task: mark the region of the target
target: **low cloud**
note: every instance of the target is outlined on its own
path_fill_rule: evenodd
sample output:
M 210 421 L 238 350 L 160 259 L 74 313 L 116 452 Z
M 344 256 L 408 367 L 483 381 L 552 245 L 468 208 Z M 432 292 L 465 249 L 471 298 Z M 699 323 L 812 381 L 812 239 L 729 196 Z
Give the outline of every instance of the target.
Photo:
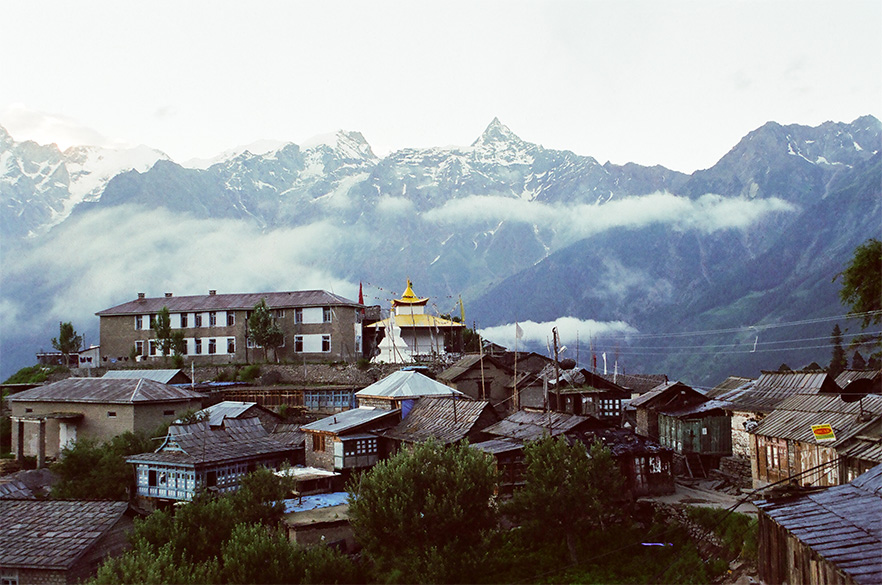
M 572 317 L 560 317 L 554 321 L 537 323 L 529 320 L 517 324 L 523 332 L 523 336 L 516 341 L 519 348 L 530 347 L 540 347 L 544 348 L 549 345 L 552 337 L 552 331 L 556 326 L 561 344 L 572 348 L 573 357 L 575 357 L 577 342 L 587 348 L 591 337 L 625 336 L 637 333 L 637 329 L 623 321 L 611 321 L 607 322 L 591 320 L 584 320 Z M 515 346 L 516 323 L 484 328 L 478 331 L 484 338 L 513 350 Z
M 684 229 L 694 229 L 706 233 L 727 229 L 744 229 L 769 213 L 794 211 L 795 207 L 786 201 L 776 198 L 750 200 L 707 194 L 694 200 L 666 192 L 659 192 L 653 194 L 616 200 L 600 205 L 591 204 L 569 205 L 549 204 L 497 196 L 474 196 L 454 200 L 423 215 L 424 220 L 442 223 L 493 223 L 504 221 L 530 224 L 555 230 L 561 246 L 618 227 L 637 228 L 654 224 L 664 224 Z
M 377 209 L 378 213 L 386 215 L 409 215 L 414 213 L 416 208 L 413 202 L 403 197 L 383 196 L 377 200 Z

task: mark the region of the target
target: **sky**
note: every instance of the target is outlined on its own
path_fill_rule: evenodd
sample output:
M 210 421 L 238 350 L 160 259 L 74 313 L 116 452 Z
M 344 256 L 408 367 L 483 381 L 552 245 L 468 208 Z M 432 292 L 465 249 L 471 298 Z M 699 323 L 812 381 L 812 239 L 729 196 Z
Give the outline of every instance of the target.
M 815 125 L 828 121 L 849 122 L 864 114 L 882 115 L 882 2 L 692 1 L 460 1 L 428 2 L 269 1 L 37 2 L 11 0 L 0 3 L 0 123 L 16 141 L 31 139 L 43 144 L 154 147 L 181 163 L 265 139 L 301 143 L 339 129 L 361 132 L 379 157 L 402 148 L 469 145 L 496 116 L 523 140 L 619 164 L 660 165 L 687 173 L 712 166 L 748 133 L 769 121 Z

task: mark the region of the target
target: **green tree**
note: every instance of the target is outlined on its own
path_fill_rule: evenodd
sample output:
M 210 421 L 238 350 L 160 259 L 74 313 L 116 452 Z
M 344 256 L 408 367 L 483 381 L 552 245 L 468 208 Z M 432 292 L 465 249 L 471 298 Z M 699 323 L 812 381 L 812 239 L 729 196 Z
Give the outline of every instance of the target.
M 866 361 L 860 352 L 856 350 L 853 355 L 852 359 L 851 368 L 854 370 L 863 370 L 868 366 Z
M 876 239 L 871 238 L 856 248 L 850 263 L 841 273 L 837 274 L 834 279 L 842 277 L 842 286 L 839 295 L 842 302 L 851 307 L 851 313 L 861 316 L 863 328 L 882 322 L 882 242 Z
M 492 458 L 465 445 L 447 446 L 431 440 L 400 451 L 350 483 L 348 488 L 350 499 L 349 517 L 356 537 L 364 547 L 364 552 L 381 580 L 415 583 L 470 582 L 489 551 L 487 537 L 498 521 L 494 498 L 497 476 Z
M 263 348 L 265 361 L 269 362 L 268 349 L 277 350 L 281 345 L 283 341 L 283 335 L 281 330 L 275 322 L 271 311 L 266 304 L 265 299 L 261 299 L 254 307 L 248 321 L 248 338 L 256 345 Z
M 59 336 L 56 338 L 52 338 L 51 343 L 54 348 L 62 353 L 63 359 L 63 364 L 65 367 L 69 366 L 69 358 L 70 354 L 78 352 L 82 345 L 83 340 L 81 336 L 76 333 L 71 322 L 59 322 Z
M 167 306 L 163 306 L 154 319 L 152 319 L 150 325 L 155 333 L 157 341 L 157 345 L 165 362 L 173 347 L 174 333 L 171 324 L 170 313 Z
M 836 323 L 831 334 L 832 355 L 830 364 L 828 368 L 828 372 L 832 377 L 836 377 L 847 368 L 847 359 L 846 354 L 842 346 L 843 339 L 841 330 L 838 323 Z
M 621 508 L 613 503 L 620 497 L 623 480 L 609 452 L 599 442 L 592 445 L 590 453 L 580 441 L 571 446 L 562 438 L 547 437 L 528 443 L 524 448 L 526 469 L 524 487 L 515 493 L 508 510 L 531 536 L 540 542 L 550 540 L 566 545 L 572 562 L 578 562 L 576 537 L 586 530 L 602 529 L 605 517 L 615 513 Z

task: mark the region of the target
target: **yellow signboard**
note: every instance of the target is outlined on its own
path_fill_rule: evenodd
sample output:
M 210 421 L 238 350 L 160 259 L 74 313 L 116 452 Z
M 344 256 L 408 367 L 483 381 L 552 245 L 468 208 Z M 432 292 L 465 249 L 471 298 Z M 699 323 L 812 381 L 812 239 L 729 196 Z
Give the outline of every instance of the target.
M 812 425 L 811 427 L 815 438 L 817 442 L 826 441 L 834 441 L 836 438 L 832 426 L 828 424 L 823 424 L 819 425 Z

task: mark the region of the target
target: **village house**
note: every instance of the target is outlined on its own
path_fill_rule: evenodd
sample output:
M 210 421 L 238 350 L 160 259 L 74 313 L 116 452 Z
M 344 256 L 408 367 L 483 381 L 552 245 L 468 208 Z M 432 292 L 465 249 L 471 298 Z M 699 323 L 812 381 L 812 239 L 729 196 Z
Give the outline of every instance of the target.
M 163 307 L 169 310 L 172 330 L 184 333 L 184 358 L 197 364 L 220 364 L 265 361 L 263 350 L 256 347 L 248 338 L 247 322 L 254 307 L 262 300 L 266 302 L 283 334 L 283 342 L 274 356 L 283 361 L 340 361 L 353 362 L 363 357 L 362 338 L 363 305 L 335 294 L 321 290 L 258 293 L 218 294 L 212 289 L 207 295 L 177 296 L 167 293 L 162 297 L 148 298 L 141 292 L 136 299 L 98 312 L 100 330 L 102 365 L 110 367 L 125 361 L 132 353 L 137 360 L 160 363 L 163 359 L 151 324 Z
M 518 440 L 505 437 L 495 437 L 484 441 L 469 444 L 470 447 L 493 456 L 498 475 L 498 491 L 502 494 L 511 494 L 513 490 L 524 485 L 525 466 L 523 449 L 524 443 Z
M 125 432 L 151 432 L 163 423 L 171 421 L 188 411 L 198 410 L 202 405 L 203 396 L 189 390 L 149 380 L 139 379 L 69 378 L 15 394 L 8 398 L 11 410 L 12 432 L 12 449 L 20 460 L 26 456 L 36 456 L 41 467 L 46 459 L 57 457 L 63 448 L 82 438 L 103 442 Z
M 861 437 L 871 442 L 875 441 L 869 434 L 878 432 L 882 415 L 882 396 L 872 395 L 855 402 L 846 402 L 837 394 L 794 395 L 784 400 L 752 432 L 753 486 L 758 488 L 793 477 L 798 486 L 834 486 L 844 483 L 860 469 L 868 467 L 878 455 L 875 448 L 862 456 L 857 448 Z M 832 433 L 815 433 L 812 428 L 828 424 Z M 841 450 L 846 450 L 852 454 L 848 460 L 842 458 Z
M 630 394 L 623 388 L 603 377 L 584 369 L 576 369 L 560 372 L 560 377 L 554 380 L 552 369 L 546 368 L 546 374 L 552 374 L 552 379 L 548 382 L 549 409 L 579 415 L 586 414 L 619 426 L 622 421 L 623 403 L 630 399 Z
M 73 584 L 81 582 L 95 575 L 100 564 L 109 557 L 117 556 L 129 548 L 127 535 L 133 527 L 133 515 L 127 502 L 92 501 L 26 500 L 0 499 L 0 583 L 7 585 Z
M 401 409 L 390 410 L 368 406 L 360 407 L 335 414 L 302 426 L 301 430 L 307 434 L 305 449 L 305 465 L 342 473 L 341 484 L 345 482 L 353 471 L 369 468 L 386 455 L 388 451 L 381 437 L 382 432 L 398 424 L 401 419 Z
M 799 496 L 765 500 L 756 504 L 759 514 L 757 567 L 759 580 L 770 585 L 791 584 L 820 585 L 824 584 L 867 585 L 882 583 L 882 532 L 879 527 L 882 516 L 882 465 L 878 465 L 850 483 Z
M 180 501 L 190 501 L 199 489 L 222 492 L 228 492 L 237 490 L 242 477 L 260 467 L 278 469 L 284 465 L 303 464 L 304 434 L 288 425 L 275 424 L 271 414 L 254 404 L 220 403 L 192 417 L 196 422 L 177 422 L 170 426 L 166 438 L 156 451 L 127 457 L 126 461 L 134 465 L 136 481 L 136 499 L 147 509 L 162 507 Z
M 483 401 L 450 397 L 427 397 L 418 399 L 414 405 L 399 424 L 383 433 L 386 438 L 391 440 L 393 444 L 392 451 L 396 451 L 403 444 L 413 444 L 432 439 L 444 444 L 452 444 L 467 440 L 471 443 L 479 442 L 485 438 L 484 429 L 499 421 L 499 417 L 488 401 Z
M 464 394 L 417 371 L 406 367 L 393 373 L 355 393 L 355 397 L 359 407 L 374 407 L 384 410 L 392 410 L 401 409 L 405 415 L 413 405 L 416 399 L 424 397 L 458 396 L 464 398 Z
M 393 299 L 390 317 L 366 327 L 375 331 L 379 342 L 373 360 L 377 362 L 394 363 L 408 363 L 437 358 L 451 352 L 462 351 L 462 333 L 465 326 L 461 323 L 426 313 L 426 308 L 429 298 L 420 298 L 414 294 L 412 283 L 408 280 L 406 290 L 400 299 Z
M 501 418 L 518 410 L 518 404 L 511 387 L 512 371 L 494 356 L 472 354 L 463 357 L 438 375 L 437 380 L 475 400 L 488 400 Z
M 345 553 L 352 552 L 359 548 L 350 523 L 348 513 L 349 507 L 347 491 L 311 495 L 287 501 L 283 526 L 289 542 L 296 543 L 299 547 L 327 546 Z
M 594 370 L 595 374 L 623 388 L 630 393 L 630 398 L 636 398 L 663 384 L 667 384 L 669 381 L 667 375 L 663 374 L 637 374 L 613 373 L 612 374 L 600 373 Z
M 636 432 L 651 439 L 681 455 L 687 472 L 693 476 L 705 476 L 708 468 L 717 468 L 722 457 L 731 455 L 731 427 L 730 418 L 723 409 L 725 403 L 708 399 L 705 395 L 678 381 L 664 384 L 632 400 L 630 405 L 636 409 Z

